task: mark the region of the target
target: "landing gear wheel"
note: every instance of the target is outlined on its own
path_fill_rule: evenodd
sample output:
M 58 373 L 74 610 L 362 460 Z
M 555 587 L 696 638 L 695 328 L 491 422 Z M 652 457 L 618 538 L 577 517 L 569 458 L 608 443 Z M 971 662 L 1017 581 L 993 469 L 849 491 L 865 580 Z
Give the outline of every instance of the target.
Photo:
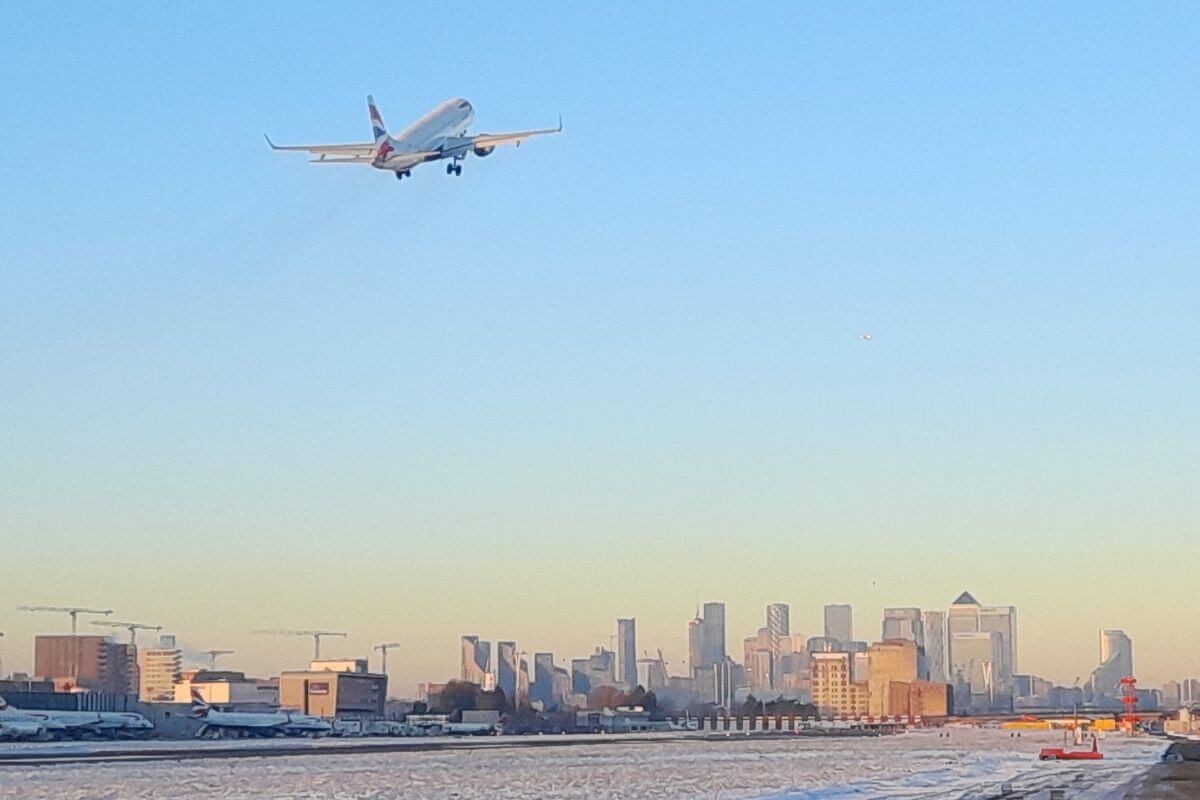
M 461 176 L 462 170 L 462 165 L 455 165 L 454 169 L 456 177 L 457 176 Z
M 395 176 L 398 181 L 403 179 L 404 178 L 406 173 L 404 172 L 397 172 L 396 171 Z
M 411 177 L 411 170 L 405 170 L 404 173 L 405 177 Z
M 454 174 L 455 166 L 452 162 L 446 166 L 446 175 L 450 175 Z

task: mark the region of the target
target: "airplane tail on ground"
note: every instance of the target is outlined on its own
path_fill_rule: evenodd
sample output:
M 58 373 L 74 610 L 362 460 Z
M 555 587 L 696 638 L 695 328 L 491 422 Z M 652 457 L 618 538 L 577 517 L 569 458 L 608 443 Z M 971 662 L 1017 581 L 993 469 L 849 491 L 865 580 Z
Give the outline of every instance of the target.
M 387 133 L 386 128 L 379 113 L 374 101 L 373 96 L 368 95 L 368 103 L 369 113 L 372 125 L 374 139 L 378 143 L 387 137 Z
M 192 701 L 191 717 L 196 718 L 205 718 L 211 709 L 211 707 L 203 698 L 194 686 L 191 691 Z

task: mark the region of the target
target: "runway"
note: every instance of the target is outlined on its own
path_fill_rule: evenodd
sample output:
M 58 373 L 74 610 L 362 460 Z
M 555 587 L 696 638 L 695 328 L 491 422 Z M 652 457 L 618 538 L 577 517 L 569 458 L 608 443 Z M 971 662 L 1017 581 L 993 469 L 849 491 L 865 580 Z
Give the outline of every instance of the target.
M 576 746 L 590 744 L 651 744 L 703 738 L 726 740 L 725 736 L 680 733 L 676 734 L 558 735 L 514 737 L 430 737 L 375 740 L 352 739 L 286 740 L 245 740 L 232 742 L 193 740 L 113 743 L 72 743 L 23 746 L 19 748 L 0 748 L 0 768 L 105 763 L 133 763 L 206 759 L 235 759 L 295 756 L 325 756 L 512 748 Z

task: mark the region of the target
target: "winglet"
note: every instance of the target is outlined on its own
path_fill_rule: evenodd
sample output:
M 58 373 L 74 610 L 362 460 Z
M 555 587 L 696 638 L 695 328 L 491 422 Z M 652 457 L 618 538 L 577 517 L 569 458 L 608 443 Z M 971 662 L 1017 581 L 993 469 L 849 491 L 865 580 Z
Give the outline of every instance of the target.
M 276 150 L 281 149 L 273 143 L 270 139 L 268 135 L 264 132 L 264 137 L 268 143 L 271 149 Z
M 560 113 L 559 117 L 557 130 L 558 132 L 562 132 L 563 128 L 562 116 Z

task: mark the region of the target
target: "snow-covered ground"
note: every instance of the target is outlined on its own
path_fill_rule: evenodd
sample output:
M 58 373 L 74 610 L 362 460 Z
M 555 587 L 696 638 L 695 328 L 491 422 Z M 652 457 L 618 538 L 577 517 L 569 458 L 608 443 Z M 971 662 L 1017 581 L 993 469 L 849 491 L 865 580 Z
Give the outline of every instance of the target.
M 793 738 L 666 741 L 630 740 L 561 747 L 506 747 L 503 740 L 489 740 L 480 747 L 443 751 L 316 755 L 0 768 L 0 798 L 92 800 L 202 798 L 262 798 L 302 800 L 383 800 L 415 798 L 434 800 L 530 800 L 534 798 L 564 798 L 572 800 L 664 800 L 668 798 L 752 798 L 788 800 L 890 800 L 902 798 L 971 798 L 992 796 L 1006 780 L 1021 788 L 1068 784 L 1068 800 L 1113 800 L 1122 786 L 1148 768 L 1164 749 L 1161 741 L 1110 736 L 1102 745 L 1107 759 L 1098 763 L 1038 762 L 1035 755 L 1041 746 L 1061 744 L 1061 734 L 1024 734 L 1019 740 L 1002 731 L 957 729 L 945 739 L 930 731 L 875 739 L 820 740 Z

